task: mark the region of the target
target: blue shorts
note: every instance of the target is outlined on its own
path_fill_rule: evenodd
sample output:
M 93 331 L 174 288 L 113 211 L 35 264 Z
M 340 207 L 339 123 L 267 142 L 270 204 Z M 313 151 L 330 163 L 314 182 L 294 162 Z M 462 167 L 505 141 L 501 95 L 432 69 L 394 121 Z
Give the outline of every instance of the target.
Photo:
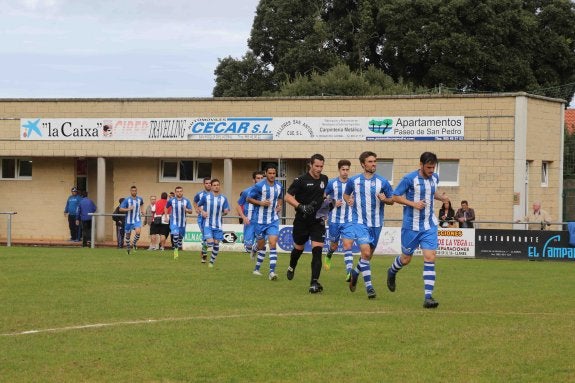
M 401 237 L 402 253 L 410 257 L 419 246 L 423 250 L 437 250 L 438 244 L 438 231 L 437 227 L 435 227 L 424 231 L 415 231 L 408 229 L 402 228 L 401 233 Z
M 379 240 L 380 235 L 382 227 L 369 227 L 365 225 L 361 224 L 353 223 L 345 223 L 341 232 L 341 237 L 345 239 L 354 239 L 358 245 L 369 244 L 372 249 L 376 247 Z
M 142 227 L 142 223 L 141 221 L 130 224 L 126 223 L 124 228 L 125 230 L 125 232 L 129 232 L 136 229 L 136 228 L 140 228 Z
M 185 226 L 178 226 L 174 224 L 170 224 L 170 233 L 173 235 L 177 234 L 184 239 L 186 230 Z
M 244 224 L 243 237 L 243 242 L 245 247 L 251 249 L 252 246 L 254 242 L 255 236 L 255 229 L 254 224 L 250 223 L 251 224 L 247 225 Z
M 344 224 L 342 223 L 329 223 L 328 228 L 328 238 L 330 242 L 339 242 L 340 237 L 341 237 Z
M 199 229 L 202 235 L 202 240 L 205 240 L 204 231 L 204 225 L 205 223 L 203 217 L 199 216 L 197 219 L 197 224 L 198 222 Z
M 273 222 L 268 224 L 263 224 L 253 223 L 255 233 L 255 237 L 258 241 L 266 238 L 270 236 L 279 236 L 279 219 Z
M 213 228 L 209 226 L 205 226 L 204 229 L 204 236 L 206 240 L 210 240 L 211 239 L 219 241 L 223 241 L 223 232 L 222 230 L 217 228 Z

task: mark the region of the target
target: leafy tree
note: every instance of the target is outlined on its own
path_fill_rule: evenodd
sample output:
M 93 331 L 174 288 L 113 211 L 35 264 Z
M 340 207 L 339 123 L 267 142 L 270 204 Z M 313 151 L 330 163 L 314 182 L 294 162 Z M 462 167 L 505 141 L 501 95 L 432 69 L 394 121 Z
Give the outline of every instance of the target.
M 280 0 L 260 0 L 248 44 L 256 59 L 248 64 L 258 64 L 265 75 L 260 77 L 268 85 L 255 87 L 243 86 L 252 90 L 251 94 L 277 91 L 284 86 L 280 94 L 315 94 L 311 83 L 319 84 L 318 76 L 333 76 L 322 84 L 324 93 L 353 95 L 398 89 L 388 84 L 389 78 L 381 77 L 385 84 L 377 88 L 369 77 L 378 71 L 369 72 L 371 67 L 380 71 L 411 93 L 402 80 L 417 87 L 432 88 L 440 85 L 461 91 L 528 91 L 575 82 L 575 2 L 567 0 Z M 252 77 L 241 77 L 243 65 L 234 66 L 224 59 L 219 65 L 230 66 L 224 73 L 226 77 L 234 80 L 221 82 L 235 87 L 234 95 L 243 95 L 236 80 L 251 81 Z M 336 79 L 330 69 L 344 63 L 351 72 L 339 72 L 343 77 Z M 339 89 L 333 89 L 334 81 L 339 82 Z M 344 81 L 360 81 L 352 86 Z M 225 92 L 219 87 L 214 96 Z
M 270 83 L 271 73 L 264 64 L 252 52 L 248 52 L 241 60 L 236 60 L 231 57 L 219 59 L 219 63 L 215 71 L 216 79 L 216 85 L 213 91 L 213 97 L 255 97 L 260 96 L 265 92 L 273 89 L 273 83 Z
M 371 95 L 400 94 L 411 93 L 412 87 L 399 83 L 395 83 L 392 78 L 371 65 L 365 72 L 352 72 L 348 66 L 344 64 L 339 64 L 325 73 L 320 73 L 315 71 L 309 76 L 298 75 L 294 80 L 283 83 L 280 91 L 277 92 L 273 95 L 286 96 L 328 96 L 335 95 L 352 96 Z

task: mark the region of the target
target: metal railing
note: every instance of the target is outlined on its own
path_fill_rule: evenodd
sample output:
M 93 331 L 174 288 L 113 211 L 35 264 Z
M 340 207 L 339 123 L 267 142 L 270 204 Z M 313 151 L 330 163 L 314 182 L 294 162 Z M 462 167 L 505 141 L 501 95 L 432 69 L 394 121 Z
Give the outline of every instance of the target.
M 92 249 L 95 248 L 96 219 L 94 218 L 101 216 L 108 216 L 112 217 L 116 216 L 123 217 L 125 216 L 125 213 L 120 214 L 108 213 L 89 213 L 87 214 L 91 216 L 91 231 L 90 246 Z
M 11 245 L 11 234 L 12 216 L 18 213 L 16 212 L 0 212 L 0 214 L 7 215 L 7 247 L 10 247 Z

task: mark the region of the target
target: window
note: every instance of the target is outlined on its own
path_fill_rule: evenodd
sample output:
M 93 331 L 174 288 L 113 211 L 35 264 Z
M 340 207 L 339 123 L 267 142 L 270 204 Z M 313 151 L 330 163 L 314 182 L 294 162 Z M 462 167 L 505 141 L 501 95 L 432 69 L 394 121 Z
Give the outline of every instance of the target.
M 443 160 L 438 163 L 436 171 L 439 176 L 441 186 L 459 186 L 459 180 L 458 176 L 459 172 L 459 160 Z
M 204 177 L 211 177 L 212 165 L 210 161 L 190 160 L 162 160 L 160 163 L 160 181 L 163 182 L 184 181 L 193 182 L 198 182 L 202 181 Z
M 1 158 L 1 168 L 0 179 L 32 179 L 32 160 L 27 159 Z
M 541 173 L 541 186 L 543 187 L 547 187 L 548 185 L 548 175 L 550 164 L 549 162 L 544 161 L 542 162 Z
M 377 165 L 376 170 L 376 174 L 378 174 L 382 176 L 387 179 L 390 183 L 391 184 L 393 184 L 393 160 L 378 160 L 376 164 Z

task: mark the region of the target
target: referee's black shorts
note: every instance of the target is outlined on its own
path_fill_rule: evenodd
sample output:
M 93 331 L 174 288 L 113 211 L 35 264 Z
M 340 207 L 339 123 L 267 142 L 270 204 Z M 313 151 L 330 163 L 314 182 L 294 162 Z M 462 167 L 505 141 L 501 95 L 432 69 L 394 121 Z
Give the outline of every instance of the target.
M 293 225 L 293 240 L 295 244 L 300 245 L 304 245 L 309 238 L 313 242 L 325 242 L 325 236 L 326 232 L 325 223 L 323 219 L 310 219 L 302 220 L 295 218 Z

